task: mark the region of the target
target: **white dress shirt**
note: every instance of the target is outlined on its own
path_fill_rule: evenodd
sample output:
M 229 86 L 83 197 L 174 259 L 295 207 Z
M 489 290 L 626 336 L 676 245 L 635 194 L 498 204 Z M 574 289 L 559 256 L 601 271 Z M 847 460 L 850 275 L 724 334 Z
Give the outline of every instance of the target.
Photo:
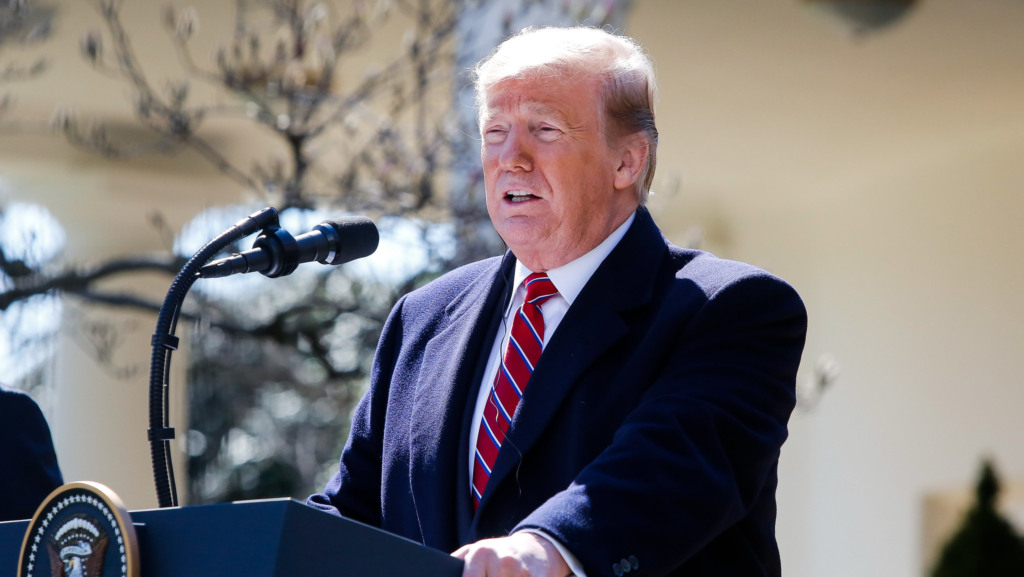
M 589 252 L 571 262 L 546 272 L 559 293 L 546 300 L 540 307 L 545 326 L 542 347 L 546 347 L 569 308 L 593 274 L 622 238 L 636 217 L 632 213 L 627 220 L 615 230 L 601 243 Z M 526 290 L 523 282 L 532 272 L 517 260 L 513 281 L 514 291 L 504 315 L 502 323 L 494 339 L 482 380 L 478 386 L 478 394 L 470 433 L 469 478 L 472 485 L 475 454 L 480 422 L 504 352 L 508 344 L 513 316 L 524 301 Z M 546 538 L 557 548 L 576 575 L 586 577 L 579 563 L 564 546 L 543 532 L 528 530 Z

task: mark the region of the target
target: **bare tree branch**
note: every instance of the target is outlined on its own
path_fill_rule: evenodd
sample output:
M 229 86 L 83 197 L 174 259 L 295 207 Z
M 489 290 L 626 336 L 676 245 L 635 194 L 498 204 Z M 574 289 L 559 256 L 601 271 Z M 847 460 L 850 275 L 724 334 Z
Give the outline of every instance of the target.
M 0 310 L 6 310 L 12 303 L 38 295 L 58 292 L 85 295 L 92 294 L 91 289 L 97 282 L 117 275 L 147 271 L 161 272 L 173 276 L 185 262 L 178 257 L 144 256 L 112 260 L 92 269 L 84 270 L 71 269 L 55 275 L 34 274 L 30 275 L 21 275 L 22 281 L 15 283 L 14 287 L 0 294 Z

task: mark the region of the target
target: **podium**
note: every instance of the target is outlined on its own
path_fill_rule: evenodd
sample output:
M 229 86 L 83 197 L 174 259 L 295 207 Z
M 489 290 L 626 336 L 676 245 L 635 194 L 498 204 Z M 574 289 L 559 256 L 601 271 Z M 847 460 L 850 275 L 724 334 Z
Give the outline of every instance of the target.
M 292 499 L 267 500 L 135 511 L 130 514 L 138 539 L 141 577 L 209 577 L 231 575 L 254 577 L 311 577 L 315 576 L 376 577 L 460 577 L 463 563 L 445 553 L 351 520 L 334 516 L 312 508 Z M 30 521 L 0 522 L 0 575 L 16 574 L 21 546 Z

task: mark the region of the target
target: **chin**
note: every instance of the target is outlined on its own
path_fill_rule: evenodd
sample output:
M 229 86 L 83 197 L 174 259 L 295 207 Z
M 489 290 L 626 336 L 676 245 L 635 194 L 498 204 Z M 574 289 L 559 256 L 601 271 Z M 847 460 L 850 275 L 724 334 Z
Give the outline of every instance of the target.
M 536 242 L 547 235 L 543 234 L 543 227 L 538 226 L 534 219 L 521 216 L 515 216 L 506 218 L 501 221 L 501 226 L 496 228 L 499 234 L 508 245 Z

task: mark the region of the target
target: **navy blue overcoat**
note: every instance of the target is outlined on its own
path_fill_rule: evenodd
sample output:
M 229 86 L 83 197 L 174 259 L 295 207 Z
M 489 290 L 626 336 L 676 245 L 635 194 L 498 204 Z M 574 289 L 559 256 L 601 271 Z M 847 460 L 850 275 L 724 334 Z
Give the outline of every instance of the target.
M 381 334 L 369 389 L 357 408 L 338 474 L 309 503 L 449 552 L 466 543 L 528 527 L 540 528 L 559 540 L 580 559 L 589 575 L 761 576 L 782 573 L 775 536 L 777 464 L 794 403 L 794 383 L 806 332 L 806 313 L 800 298 L 788 284 L 755 267 L 670 245 L 642 207 L 629 230 L 584 287 L 545 348 L 519 406 L 478 510 L 472 510 L 468 474 L 468 433 L 478 382 L 509 296 L 514 257 L 509 254 L 462 267 L 401 298 Z

